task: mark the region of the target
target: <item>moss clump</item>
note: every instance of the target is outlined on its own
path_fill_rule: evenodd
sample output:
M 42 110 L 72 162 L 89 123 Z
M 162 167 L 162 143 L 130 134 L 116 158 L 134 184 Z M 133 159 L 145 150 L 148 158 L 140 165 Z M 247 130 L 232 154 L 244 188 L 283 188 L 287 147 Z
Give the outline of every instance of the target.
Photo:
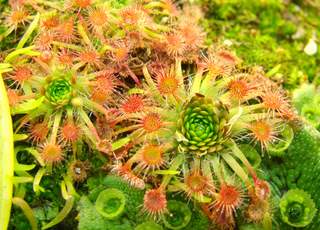
M 244 61 L 247 65 L 261 65 L 268 71 L 272 69 L 279 64 L 279 68 L 272 77 L 276 80 L 283 82 L 285 87 L 289 89 L 295 88 L 303 82 L 316 80 L 315 77 L 319 75 L 320 69 L 318 63 L 320 59 L 320 53 L 318 52 L 312 56 L 307 55 L 304 51 L 304 49 L 314 34 L 319 38 L 319 27 L 320 23 L 319 10 L 319 6 L 306 3 L 310 1 L 296 2 L 298 1 L 279 1 L 275 0 L 267 1 L 262 0 L 258 1 L 249 1 L 233 0 L 229 1 L 213 0 L 198 0 L 203 8 L 206 12 L 206 19 L 202 22 L 208 34 L 208 43 L 224 40 L 229 42 L 225 44 L 232 44 L 232 47 L 236 49 L 237 53 Z

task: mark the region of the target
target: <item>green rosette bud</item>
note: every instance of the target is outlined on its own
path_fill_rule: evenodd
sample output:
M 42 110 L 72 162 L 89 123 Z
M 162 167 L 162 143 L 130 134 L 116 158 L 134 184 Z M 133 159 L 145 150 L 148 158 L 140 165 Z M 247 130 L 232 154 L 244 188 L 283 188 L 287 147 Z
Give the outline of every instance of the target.
M 175 230 L 180 229 L 182 229 L 187 226 L 191 219 L 192 215 L 192 213 L 188 206 L 184 203 L 179 201 L 173 200 L 169 200 L 167 204 L 168 212 L 163 217 L 163 221 L 166 228 Z
M 200 156 L 205 154 L 214 152 L 218 151 L 222 149 L 222 143 L 224 142 L 227 131 L 226 126 L 227 121 L 226 119 L 228 112 L 226 108 L 222 104 L 218 103 L 214 103 L 211 99 L 204 97 L 203 95 L 197 94 L 196 96 L 192 97 L 190 101 L 184 105 L 178 121 L 177 139 L 179 143 L 179 147 L 182 152 L 191 152 L 196 154 Z
M 115 219 L 121 216 L 121 215 L 124 211 L 126 202 L 126 198 L 124 193 L 120 190 L 111 188 L 112 189 L 106 189 L 101 192 L 100 193 L 95 203 L 95 207 L 98 212 L 103 216 L 108 219 Z
M 292 189 L 287 192 L 281 199 L 279 204 L 281 215 L 283 221 L 291 226 L 296 227 L 304 227 L 310 224 L 315 215 L 317 210 L 313 201 L 310 195 L 302 190 L 296 189 Z
M 71 98 L 72 94 L 72 88 L 71 84 L 68 80 L 62 79 L 57 79 L 50 82 L 46 90 L 46 98 L 54 105 L 64 105 L 68 103 Z

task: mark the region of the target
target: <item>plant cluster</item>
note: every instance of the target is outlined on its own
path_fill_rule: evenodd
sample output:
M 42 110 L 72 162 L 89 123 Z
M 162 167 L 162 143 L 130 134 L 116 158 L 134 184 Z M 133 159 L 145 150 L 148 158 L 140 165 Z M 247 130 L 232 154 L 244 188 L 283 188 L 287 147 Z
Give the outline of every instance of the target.
M 33 191 L 37 194 L 45 191 L 40 185 L 42 178 L 52 173 L 61 172 L 61 163 L 67 161 L 68 169 L 62 171 L 61 191 L 66 203 L 60 214 L 43 228 L 48 228 L 60 222 L 70 211 L 77 196 L 72 183 L 85 181 L 91 163 L 79 160 L 80 155 L 85 151 L 98 151 L 112 157 L 112 150 L 122 143 L 111 143 L 114 136 L 112 129 L 115 116 L 115 105 L 119 98 L 126 97 L 120 93 L 134 85 L 140 86 L 142 68 L 145 63 L 154 63 L 154 69 L 161 68 L 159 57 L 166 61 L 163 65 L 170 63 L 178 56 L 184 55 L 187 61 L 192 60 L 202 45 L 203 34 L 197 24 L 197 18 L 191 15 L 191 8 L 186 7 L 184 11 L 179 10 L 171 1 L 162 0 L 158 1 L 137 2 L 125 1 L 121 3 L 117 1 L 75 1 L 63 2 L 57 1 L 10 1 L 11 10 L 5 19 L 8 28 L 3 35 L 5 39 L 14 31 L 22 34 L 15 49 L 3 52 L 1 72 L 6 83 L 11 113 L 14 117 L 14 129 L 16 140 L 26 142 L 31 148 L 21 148 L 15 152 L 18 160 L 18 153 L 25 151 L 35 157 L 39 166 L 34 165 L 15 167 L 15 174 L 27 176 L 21 182 L 33 182 Z M 16 185 L 16 192 L 25 185 Z M 30 208 L 24 211 L 30 214 Z M 36 173 L 26 171 L 37 170 Z
M 310 125 L 304 125 L 301 123 L 295 127 L 295 135 L 290 146 L 284 153 L 263 162 L 263 173 L 259 173 L 261 177 L 269 182 L 275 204 L 279 204 L 279 209 L 275 210 L 274 217 L 276 223 L 275 226 L 281 229 L 290 229 L 303 226 L 307 229 L 317 229 L 319 224 L 319 211 L 320 206 L 318 193 L 319 185 L 318 178 L 319 172 L 319 133 L 315 128 Z
M 286 92 L 268 77 L 275 75 L 277 68 L 266 74 L 261 67 L 254 66 L 248 67 L 225 45 L 205 45 L 206 36 L 197 24 L 202 16 L 200 8 L 189 5 L 176 4 L 169 0 L 116 1 L 88 0 L 48 1 L 30 0 L 24 1 L 10 1 L 10 10 L 6 11 L 3 17 L 6 27 L 0 38 L 5 40 L 17 35 L 16 47 L 1 54 L 0 73 L 5 83 L 0 92 L 8 95 L 8 102 L 0 100 L 0 106 L 13 116 L 13 126 L 14 134 L 9 136 L 16 141 L 15 151 L 8 160 L 7 174 L 15 174 L 14 179 L 7 179 L 7 189 L 3 191 L 0 183 L 0 195 L 7 194 L 14 188 L 12 203 L 23 211 L 32 229 L 48 229 L 63 223 L 67 215 L 73 215 L 74 204 L 78 201 L 78 224 L 65 222 L 80 229 L 133 229 L 137 230 L 146 229 L 248 229 L 252 228 L 271 229 L 275 218 L 273 201 L 276 188 L 272 179 L 270 185 L 260 171 L 264 158 L 281 159 L 292 159 L 281 163 L 281 167 L 290 168 L 300 160 L 310 163 L 302 154 L 297 154 L 303 144 L 294 132 L 298 118 L 291 106 Z M 281 200 L 279 209 L 282 222 L 295 227 L 307 226 L 315 218 L 317 205 L 316 184 L 298 185 L 299 190 L 290 190 Z M 0 210 L 0 218 L 9 219 L 11 196 Z M 50 205 L 38 203 L 43 199 L 52 201 Z M 12 223 L 19 217 L 15 208 Z M 308 172 L 306 178 L 317 179 Z M 113 175 L 104 176 L 101 169 Z M 277 183 L 287 190 L 286 183 Z M 318 162 L 318 156 L 313 156 L 314 162 Z M 60 190 L 62 196 L 55 199 Z M 283 195 L 278 191 L 276 196 Z
M 134 188 L 121 178 L 120 177 L 108 175 L 99 179 L 95 178 L 91 183 L 97 185 L 92 189 L 91 189 L 88 195 L 81 197 L 78 209 L 80 215 L 78 228 L 81 230 L 90 229 L 128 229 L 132 230 L 155 229 L 182 229 L 189 230 L 196 228 L 200 230 L 207 230 L 209 227 L 209 220 L 196 204 L 190 203 L 186 204 L 186 200 L 181 196 L 171 196 L 168 202 L 168 212 L 164 218 L 157 223 L 149 218 L 141 212 L 140 208 L 143 204 L 144 190 Z
M 179 37 L 179 42 L 186 40 L 191 44 L 197 46 L 188 33 L 186 25 L 181 25 L 181 31 L 175 33 L 171 25 L 167 23 L 161 24 L 161 20 L 177 21 L 175 8 L 165 1 L 153 2 L 143 5 L 128 5 L 118 9 L 107 3 L 94 3 L 90 1 L 75 1 L 63 7 L 71 14 L 54 13 L 37 15 L 22 39 L 17 46 L 17 50 L 6 56 L 4 63 L 11 63 L 12 70 L 4 75 L 10 87 L 8 93 L 13 114 L 18 114 L 28 113 L 18 123 L 16 131 L 28 125 L 29 139 L 39 147 L 42 158 L 46 163 L 58 163 L 65 157 L 64 147 L 72 145 L 73 152 L 77 152 L 75 143 L 83 141 L 89 143 L 92 147 L 110 155 L 111 149 L 110 143 L 112 132 L 107 130 L 107 125 L 112 117 L 112 106 L 119 95 L 120 88 L 127 88 L 123 78 L 130 77 L 137 85 L 141 84 L 138 75 L 144 62 L 154 58 L 154 49 L 158 49 L 160 45 L 174 44 Z M 194 47 L 185 46 L 176 52 L 181 55 L 187 52 L 191 55 Z M 93 121 L 101 119 L 106 124 L 99 131 Z M 33 39 L 32 46 L 22 48 L 29 39 Z M 28 38 L 34 30 L 38 30 L 34 38 Z M 168 52 L 176 54 L 174 48 L 168 47 Z M 24 9 L 24 3 L 16 9 Z M 97 118 L 92 120 L 92 114 Z M 161 14 L 157 12 L 162 9 Z
M 264 75 L 259 69 L 246 70 L 239 68 L 239 60 L 234 54 L 227 50 L 221 48 L 207 49 L 207 56 L 200 57 L 192 76 L 182 72 L 181 59 L 176 59 L 175 63 L 167 66 L 154 73 L 147 64 L 143 69 L 145 82 L 139 90 L 129 91 L 130 100 L 126 99 L 120 104 L 119 111 L 120 116 L 115 120 L 118 128 L 115 132 L 119 137 L 129 139 L 128 145 L 123 149 L 112 170 L 128 181 L 131 185 L 143 189 L 149 182 L 155 186 L 145 192 L 143 209 L 152 216 L 157 217 L 166 213 L 168 206 L 166 191 L 182 191 L 191 199 L 203 203 L 203 207 L 211 218 L 221 227 L 231 227 L 235 225 L 234 215 L 237 210 L 245 206 L 245 196 L 249 198 L 246 215 L 249 221 L 262 222 L 271 217 L 269 202 L 269 187 L 267 182 L 259 179 L 251 163 L 247 159 L 245 154 L 251 151 L 242 152 L 238 145 L 245 142 L 258 144 L 262 152 L 277 149 L 285 150 L 293 138 L 283 133 L 290 128 L 287 122 L 296 118 L 292 111 L 283 91 L 268 79 Z M 123 111 L 128 107 L 136 110 Z M 120 124 L 124 122 L 126 126 Z

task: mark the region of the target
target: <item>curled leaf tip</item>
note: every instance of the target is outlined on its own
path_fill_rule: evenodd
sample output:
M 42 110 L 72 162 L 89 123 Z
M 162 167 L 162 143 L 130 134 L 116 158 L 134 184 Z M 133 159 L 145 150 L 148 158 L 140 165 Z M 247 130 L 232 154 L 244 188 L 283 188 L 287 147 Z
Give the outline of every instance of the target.
M 283 221 L 291 226 L 296 227 L 304 227 L 310 224 L 315 215 L 317 211 L 315 204 L 312 199 L 310 195 L 304 191 L 299 189 L 292 189 L 287 192 L 280 200 L 280 208 L 281 216 Z
M 101 192 L 98 197 L 95 204 L 96 210 L 103 216 L 108 219 L 114 219 L 120 216 L 123 212 L 125 208 L 126 200 L 124 193 L 117 189 L 111 188 L 110 189 L 106 189 Z

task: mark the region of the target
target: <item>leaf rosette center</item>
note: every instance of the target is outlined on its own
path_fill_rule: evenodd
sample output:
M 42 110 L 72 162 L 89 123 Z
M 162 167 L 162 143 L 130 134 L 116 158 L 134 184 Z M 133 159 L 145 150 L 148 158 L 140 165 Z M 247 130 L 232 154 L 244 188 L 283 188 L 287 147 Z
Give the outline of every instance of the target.
M 196 96 L 192 97 L 190 101 L 184 105 L 183 110 L 180 115 L 178 122 L 178 134 L 184 138 L 178 140 L 180 149 L 186 152 L 191 152 L 195 153 L 200 156 L 220 150 L 222 147 L 222 142 L 224 142 L 226 135 L 226 119 L 227 111 L 222 105 L 214 103 L 211 99 L 206 98 L 198 93 Z
M 70 100 L 72 96 L 72 86 L 70 82 L 68 80 L 64 79 L 56 79 L 49 83 L 49 84 L 46 90 L 46 97 L 52 104 L 57 105 L 63 105 L 67 104 Z

